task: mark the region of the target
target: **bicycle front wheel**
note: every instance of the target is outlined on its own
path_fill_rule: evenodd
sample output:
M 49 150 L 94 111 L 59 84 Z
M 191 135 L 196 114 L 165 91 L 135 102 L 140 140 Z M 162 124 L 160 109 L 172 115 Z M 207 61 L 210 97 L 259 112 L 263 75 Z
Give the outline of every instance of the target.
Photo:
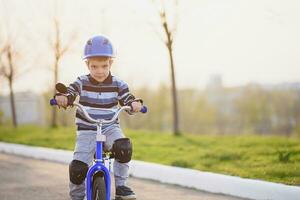
M 93 178 L 92 195 L 92 199 L 95 200 L 106 200 L 106 186 L 104 177 L 102 173 L 97 173 Z

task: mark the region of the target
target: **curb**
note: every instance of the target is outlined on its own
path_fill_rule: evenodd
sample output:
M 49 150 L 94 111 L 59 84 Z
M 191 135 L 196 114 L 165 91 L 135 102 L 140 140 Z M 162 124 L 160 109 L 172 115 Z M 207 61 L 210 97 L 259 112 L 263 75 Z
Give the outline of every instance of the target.
M 296 186 L 292 186 L 264 181 L 243 178 L 195 170 L 168 166 L 140 161 L 132 160 L 130 164 L 130 174 L 134 177 L 155 180 L 164 183 L 173 184 L 196 189 L 213 193 L 216 193 L 251 199 L 264 200 L 300 200 L 300 187 Z M 73 152 L 71 151 L 53 149 L 41 147 L 37 147 L 0 142 L 0 152 L 20 155 L 33 158 L 59 162 L 68 164 L 72 160 Z

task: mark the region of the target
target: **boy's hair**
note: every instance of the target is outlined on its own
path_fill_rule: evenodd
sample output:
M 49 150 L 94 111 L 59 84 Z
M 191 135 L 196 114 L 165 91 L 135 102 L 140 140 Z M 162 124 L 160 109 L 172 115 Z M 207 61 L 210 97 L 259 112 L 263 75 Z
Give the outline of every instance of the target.
M 94 57 L 86 58 L 85 61 L 87 65 L 89 64 L 89 60 L 94 59 L 96 59 L 102 61 L 112 60 L 113 58 L 112 57 L 104 56 L 98 56 Z

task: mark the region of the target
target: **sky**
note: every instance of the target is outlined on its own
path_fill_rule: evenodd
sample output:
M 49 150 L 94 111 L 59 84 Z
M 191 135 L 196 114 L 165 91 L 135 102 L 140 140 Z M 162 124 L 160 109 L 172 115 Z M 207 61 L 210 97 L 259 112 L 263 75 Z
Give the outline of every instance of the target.
M 19 74 L 14 85 L 15 91 L 27 91 L 42 92 L 53 86 L 53 76 L 50 69 L 54 61 L 54 56 L 49 44 L 54 35 L 53 16 L 58 16 L 62 30 L 62 39 L 64 44 L 70 44 L 70 50 L 60 62 L 59 81 L 68 84 L 75 80 L 79 76 L 88 73 L 87 67 L 81 59 L 84 45 L 88 38 L 98 34 L 105 34 L 110 38 L 117 50 L 117 57 L 112 68 L 112 73 L 127 82 L 131 88 L 148 87 L 155 88 L 162 84 L 170 85 L 170 72 L 168 52 L 163 42 L 165 36 L 161 26 L 158 12 L 159 4 L 154 4 L 149 0 L 112 0 L 108 1 L 94 0 L 87 1 L 79 0 L 62 0 L 58 1 L 48 0 L 41 1 L 35 0 L 20 1 L 16 0 L 0 0 L 0 45 L 10 36 L 19 52 L 17 63 Z M 222 78 L 224 85 L 230 87 L 243 85 L 254 82 L 264 84 L 276 84 L 284 82 L 300 82 L 300 11 L 300 2 L 295 0 L 184 0 L 178 0 L 178 8 L 175 13 L 170 0 L 165 5 L 169 14 L 168 19 L 172 26 L 176 20 L 177 27 L 174 39 L 174 52 L 176 79 L 178 88 L 188 88 L 203 89 L 212 75 L 219 74 Z M 8 83 L 0 83 L 0 93 L 8 93 Z

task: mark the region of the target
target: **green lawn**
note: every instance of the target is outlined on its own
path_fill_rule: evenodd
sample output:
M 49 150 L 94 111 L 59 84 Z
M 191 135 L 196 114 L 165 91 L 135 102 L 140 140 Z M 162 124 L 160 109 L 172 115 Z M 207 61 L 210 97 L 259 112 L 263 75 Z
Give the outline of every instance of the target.
M 198 169 L 204 171 L 215 172 L 249 178 L 261 179 L 274 182 L 279 182 L 294 185 L 300 185 L 300 138 L 288 138 L 276 136 L 266 136 L 250 135 L 234 136 L 196 135 L 184 134 L 183 136 L 175 137 L 170 134 L 152 131 L 140 131 L 126 130 L 125 133 L 133 140 L 134 150 L 134 159 L 141 160 L 169 165 Z M 75 137 L 75 128 L 60 128 L 54 129 L 31 126 L 23 126 L 16 129 L 0 126 L 0 140 L 8 142 L 64 149 L 73 150 Z

